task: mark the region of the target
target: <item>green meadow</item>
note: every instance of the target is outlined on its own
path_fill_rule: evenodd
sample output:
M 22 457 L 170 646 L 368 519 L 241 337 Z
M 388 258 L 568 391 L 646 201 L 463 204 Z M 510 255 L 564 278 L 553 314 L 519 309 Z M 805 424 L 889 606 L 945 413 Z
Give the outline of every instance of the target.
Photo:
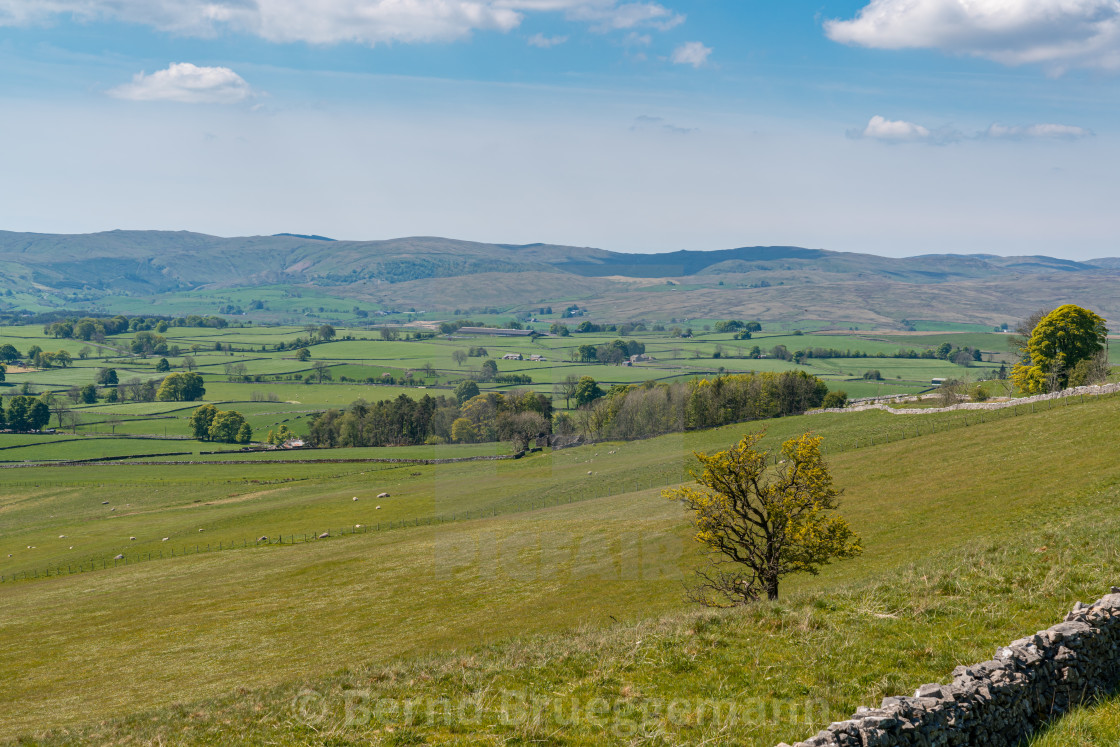
M 375 458 L 393 449 L 317 451 L 239 460 L 250 464 L 30 466 L 0 471 L 0 571 L 21 580 L 0 584 L 0 708 L 3 737 L 45 744 L 81 742 L 330 744 L 477 743 L 775 743 L 803 738 L 859 706 L 947 676 L 953 665 L 987 659 L 995 646 L 1057 621 L 1074 600 L 1099 597 L 1120 571 L 1113 506 L 1120 490 L 1120 466 L 1100 444 L 1115 433 L 1120 398 L 1108 397 L 969 418 L 967 413 L 899 416 L 876 412 L 809 415 L 626 443 L 598 444 L 504 460 L 441 464 L 333 463 L 330 457 Z M 728 612 L 698 611 L 685 601 L 680 585 L 699 561 L 680 507 L 661 496 L 661 487 L 683 481 L 694 450 L 716 450 L 765 425 L 767 445 L 807 430 L 821 434 L 842 496 L 841 511 L 864 537 L 864 556 L 785 583 L 781 601 Z M 755 714 L 732 722 L 703 713 L 649 716 L 656 703 L 694 699 L 697 693 Z M 470 711 L 373 714 L 372 705 L 409 702 L 477 703 Z M 486 456 L 476 445 L 399 450 L 416 459 Z M 534 710 L 541 697 L 579 716 L 557 721 Z

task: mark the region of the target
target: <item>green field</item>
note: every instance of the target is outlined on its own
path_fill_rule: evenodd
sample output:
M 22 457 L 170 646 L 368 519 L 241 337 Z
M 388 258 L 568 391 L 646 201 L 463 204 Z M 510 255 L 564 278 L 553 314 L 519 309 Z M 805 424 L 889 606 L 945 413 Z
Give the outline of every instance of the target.
M 770 357 L 747 357 L 755 345 L 767 353 L 780 344 L 791 351 L 830 348 L 871 356 L 890 355 L 901 349 L 928 349 L 945 341 L 999 352 L 1006 335 L 955 332 L 938 335 L 813 334 L 761 333 L 751 340 L 734 341 L 731 335 L 705 333 L 697 320 L 694 338 L 671 337 L 671 332 L 638 331 L 628 337 L 643 343 L 654 360 L 630 366 L 572 362 L 571 353 L 580 346 L 608 344 L 619 336 L 615 333 L 575 334 L 568 337 L 506 338 L 485 336 L 386 341 L 370 330 L 338 328 L 336 341 L 311 345 L 311 360 L 298 362 L 290 345 L 309 334 L 304 327 L 169 328 L 164 334 L 168 344 L 179 347 L 179 356 L 125 354 L 134 336 L 131 332 L 109 337 L 102 344 L 47 337 L 39 327 L 6 327 L 0 330 L 0 344 L 8 342 L 24 353 L 34 344 L 49 352 L 65 349 L 74 356 L 70 367 L 9 371 L 0 394 L 53 392 L 70 410 L 63 418 L 53 417 L 50 425 L 75 436 L 139 436 L 180 440 L 190 435 L 186 422 L 197 404 L 146 402 L 105 403 L 106 388 L 99 389 L 100 402 L 90 405 L 69 401 L 72 390 L 94 382 L 100 369 L 113 368 L 122 384 L 161 379 L 155 365 L 166 356 L 173 372 L 185 370 L 187 355 L 205 380 L 205 401 L 244 413 L 258 440 L 282 424 L 298 435 L 305 435 L 309 421 L 319 412 L 363 399 L 370 402 L 398 397 L 449 394 L 458 382 L 475 374 L 484 358 L 470 357 L 460 365 L 452 353 L 484 346 L 501 373 L 530 376 L 529 388 L 550 395 L 564 378 L 590 376 L 604 385 L 679 381 L 728 373 L 771 372 L 802 369 L 852 397 L 885 396 L 926 392 L 933 378 L 994 378 L 999 364 L 984 362 L 965 368 L 943 360 L 865 357 L 853 358 L 806 358 L 802 365 Z M 73 447 L 73 458 L 121 455 L 87 444 Z M 27 460 L 69 458 L 46 448 L 25 452 Z M 544 355 L 545 362 L 500 360 L 510 352 Z M 174 446 L 153 445 L 153 451 L 204 450 L 206 445 L 194 443 Z M 509 390 L 511 384 L 481 383 L 482 389 Z M 0 433 L 0 450 L 19 441 Z M 325 365 L 328 376 L 321 383 L 315 365 Z M 868 371 L 879 371 L 881 380 L 865 379 Z M 88 346 L 87 359 L 77 357 Z
M 504 690 L 628 704 L 696 695 L 785 706 L 810 702 L 838 719 L 861 704 L 946 676 L 955 664 L 986 659 L 993 646 L 1055 622 L 1074 599 L 1094 597 L 1114 581 L 1120 566 L 1112 507 L 1120 490 L 1120 465 L 1096 444 L 1115 432 L 1120 398 L 1111 397 L 968 420 L 966 412 L 896 417 L 880 411 L 786 418 L 768 422 L 768 444 L 810 428 L 824 436 L 838 483 L 846 489 L 841 508 L 865 539 L 865 556 L 787 583 L 781 603 L 725 613 L 692 612 L 678 586 L 696 560 L 679 507 L 660 497 L 658 486 L 679 481 L 694 449 L 721 449 L 748 428 L 743 426 L 530 455 L 520 460 L 436 465 L 274 462 L 229 465 L 32 467 L 1 471 L 0 571 L 32 579 L 0 584 L 0 677 L 4 736 L 39 731 L 43 743 L 140 741 L 200 744 L 243 739 L 280 744 L 304 744 L 326 729 L 338 745 L 378 740 L 597 744 L 631 739 L 583 717 L 567 725 L 504 723 L 498 702 Z M 479 719 L 344 724 L 348 689 L 385 697 L 461 698 L 481 692 L 486 704 Z M 824 711 L 805 721 L 773 718 L 730 726 L 697 720 L 661 724 L 648 738 L 668 743 L 711 739 L 770 745 L 815 734 Z M 310 723 L 292 708 L 304 687 L 326 697 L 326 721 Z M 479 454 L 477 445 L 412 451 L 410 458 Z M 314 458 L 388 453 L 383 449 L 296 453 Z M 1046 443 L 1049 469 L 1038 470 L 1038 443 Z

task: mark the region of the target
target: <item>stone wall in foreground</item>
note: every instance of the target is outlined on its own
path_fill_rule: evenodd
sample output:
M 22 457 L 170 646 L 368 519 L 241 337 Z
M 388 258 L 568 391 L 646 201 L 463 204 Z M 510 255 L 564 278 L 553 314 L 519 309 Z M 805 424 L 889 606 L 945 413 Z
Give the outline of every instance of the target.
M 1012 747 L 1046 721 L 1093 697 L 1113 692 L 1120 683 L 1120 588 L 1113 587 L 1111 594 L 1090 605 L 1078 604 L 1064 622 L 998 649 L 994 659 L 971 666 L 956 667 L 951 684 L 923 684 L 912 697 L 887 697 L 878 709 L 862 707 L 849 720 L 837 723 L 795 747 L 885 747 L 899 745 L 984 745 Z

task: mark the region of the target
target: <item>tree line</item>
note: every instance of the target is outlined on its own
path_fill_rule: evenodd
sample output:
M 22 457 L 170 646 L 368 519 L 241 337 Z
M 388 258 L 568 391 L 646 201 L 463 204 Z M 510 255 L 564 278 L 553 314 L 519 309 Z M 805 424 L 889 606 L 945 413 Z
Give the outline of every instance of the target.
M 332 447 L 382 446 L 509 441 L 521 449 L 535 439 L 555 432 L 564 435 L 583 434 L 591 438 L 629 440 L 669 433 L 801 413 L 823 405 L 829 393 L 826 383 L 800 370 L 777 373 L 740 374 L 668 384 L 616 385 L 605 391 L 589 376 L 571 380 L 568 390 L 558 393 L 578 406 L 574 414 L 554 413 L 551 397 L 525 390 L 481 393 L 474 381 L 466 380 L 457 387 L 454 397 L 426 395 L 417 401 L 403 394 L 393 400 L 371 403 L 359 400 L 345 410 L 331 409 L 312 418 L 308 439 L 312 446 Z
M 822 406 L 828 393 L 827 383 L 802 371 L 786 371 L 728 375 L 667 384 L 648 382 L 642 385 L 618 385 L 576 412 L 572 427 L 594 438 L 628 440 L 687 430 L 717 427 L 733 423 L 797 414 Z
M 69 317 L 44 325 L 43 334 L 57 338 L 78 339 L 89 341 L 104 342 L 106 335 L 115 335 L 127 332 L 152 331 L 165 332 L 172 327 L 201 327 L 224 328 L 229 324 L 223 317 L 192 315 L 181 317 L 127 317 L 123 315 L 117 315 L 113 317 Z
M 474 386 L 474 394 L 462 400 L 442 395 L 413 399 L 403 394 L 395 399 L 371 403 L 359 399 L 344 410 L 331 409 L 312 418 L 309 429 L 309 441 L 312 445 L 326 447 L 401 446 L 429 443 L 510 441 L 521 448 L 537 437 L 551 433 L 552 421 L 552 402 L 547 396 L 529 391 L 514 390 L 507 393 L 479 393 L 473 382 L 464 382 Z M 463 395 L 470 394 L 468 386 Z

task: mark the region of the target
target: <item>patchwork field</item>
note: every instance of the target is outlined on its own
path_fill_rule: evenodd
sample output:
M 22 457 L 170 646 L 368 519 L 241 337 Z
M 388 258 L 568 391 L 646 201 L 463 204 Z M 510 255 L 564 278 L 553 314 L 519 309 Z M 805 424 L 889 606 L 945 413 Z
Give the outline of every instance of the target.
M 59 403 L 49 425 L 73 436 L 137 436 L 180 441 L 190 435 L 186 422 L 198 403 L 108 402 L 108 387 L 99 386 L 95 403 L 79 401 L 77 392 L 111 368 L 122 388 L 122 399 L 137 399 L 128 393 L 146 381 L 157 382 L 168 373 L 194 370 L 203 377 L 206 393 L 202 400 L 243 413 L 259 439 L 282 424 L 298 435 L 306 434 L 307 424 L 316 413 L 361 399 L 368 401 L 451 393 L 457 383 L 478 373 L 483 360 L 496 361 L 498 375 L 527 376 L 528 384 L 480 381 L 482 391 L 527 388 L 552 396 L 561 408 L 566 403 L 555 391 L 569 377 L 591 376 L 602 386 L 680 381 L 726 373 L 802 370 L 855 397 L 913 394 L 928 391 L 934 378 L 993 379 L 1007 358 L 1006 335 L 973 331 L 891 336 L 853 332 L 821 334 L 758 333 L 750 340 L 733 340 L 731 335 L 703 331 L 712 324 L 698 320 L 693 337 L 673 337 L 673 330 L 573 334 L 567 337 L 510 338 L 454 336 L 420 340 L 385 340 L 375 329 L 339 329 L 333 342 L 310 340 L 308 361 L 297 360 L 295 343 L 309 343 L 309 330 L 303 327 L 169 328 L 162 334 L 169 352 L 144 355 L 131 352 L 137 333 L 110 335 L 102 343 L 51 337 L 42 328 L 7 327 L 0 330 L 0 345 L 11 344 L 22 355 L 36 347 L 51 353 L 68 351 L 71 361 L 44 367 L 11 367 L 0 390 L 5 395 L 55 393 Z M 652 360 L 629 366 L 579 362 L 579 348 L 606 345 L 621 337 L 641 343 Z M 982 350 L 981 360 L 964 366 L 940 359 L 891 357 L 901 350 L 930 351 L 945 343 Z M 145 446 L 131 445 L 120 451 L 118 442 L 107 438 L 92 445 L 66 447 L 77 458 L 120 456 L 144 451 Z M 0 459 L 63 459 L 47 448 L 4 456 L 4 447 L 19 443 L 0 433 Z M 805 357 L 800 364 L 774 356 L 779 351 L 834 350 L 853 357 Z M 151 444 L 153 453 L 207 450 L 207 444 Z M 502 360 L 507 353 L 543 355 L 545 362 Z M 473 348 L 485 348 L 486 357 L 455 358 Z M 397 328 L 406 337 L 423 328 Z M 992 394 L 1002 393 L 1005 387 L 993 382 Z M 156 369 L 166 359 L 167 372 Z M 548 321 L 535 325 L 547 332 Z

